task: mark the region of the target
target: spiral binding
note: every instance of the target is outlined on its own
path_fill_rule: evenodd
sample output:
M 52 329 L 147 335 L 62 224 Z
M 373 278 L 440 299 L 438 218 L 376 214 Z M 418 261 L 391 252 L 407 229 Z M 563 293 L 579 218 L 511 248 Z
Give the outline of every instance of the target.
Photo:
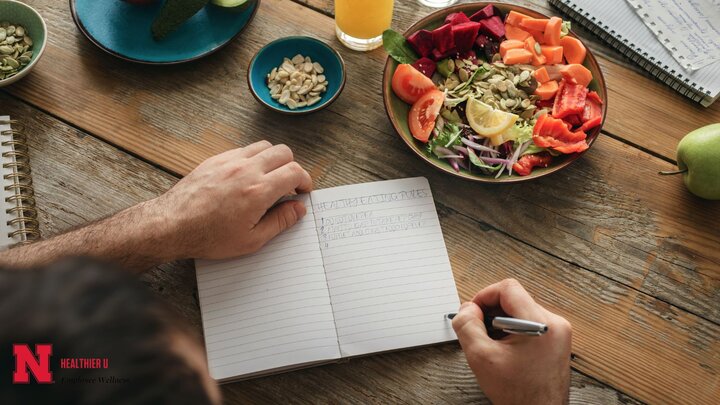
M 8 121 L 0 121 L 0 124 L 11 124 L 11 129 L 0 132 L 3 137 L 0 145 L 13 148 L 1 154 L 4 162 L 1 167 L 9 172 L 3 175 L 4 183 L 10 183 L 3 187 L 5 191 L 13 194 L 5 198 L 6 202 L 14 205 L 5 211 L 13 217 L 6 223 L 13 229 L 7 236 L 12 239 L 19 238 L 19 244 L 29 243 L 40 238 L 39 225 L 33 189 L 28 149 L 24 133 L 24 126 L 16 120 Z
M 711 95 L 710 91 L 703 88 L 689 78 L 661 63 L 638 48 L 631 42 L 598 20 L 573 2 L 566 3 L 561 0 L 550 0 L 551 4 L 559 9 L 564 13 L 580 23 L 615 49 L 621 52 L 624 56 L 637 63 L 650 74 L 662 81 L 683 95 L 697 102 L 701 101 L 707 96 Z

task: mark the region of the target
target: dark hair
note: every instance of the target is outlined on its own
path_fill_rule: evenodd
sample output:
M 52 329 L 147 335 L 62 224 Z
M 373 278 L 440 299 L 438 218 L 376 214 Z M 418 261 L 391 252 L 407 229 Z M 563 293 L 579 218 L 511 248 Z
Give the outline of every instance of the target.
M 0 270 L 0 380 L 0 398 L 6 403 L 103 404 L 147 404 L 182 403 L 202 404 L 211 402 L 200 375 L 175 348 L 172 341 L 185 331 L 183 325 L 164 302 L 134 277 L 110 265 L 86 259 L 71 259 L 33 270 Z M 12 378 L 15 362 L 12 351 L 14 343 L 27 343 L 32 350 L 35 344 L 50 343 L 54 345 L 50 363 L 54 384 L 36 384 L 31 374 L 29 385 L 12 385 Z M 108 358 L 108 369 L 81 369 L 61 368 L 60 361 L 64 358 Z

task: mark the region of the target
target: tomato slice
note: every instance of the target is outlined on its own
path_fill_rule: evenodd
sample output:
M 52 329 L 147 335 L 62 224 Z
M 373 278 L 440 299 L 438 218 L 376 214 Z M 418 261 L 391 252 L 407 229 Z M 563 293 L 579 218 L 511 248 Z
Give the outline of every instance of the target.
M 585 104 L 583 113 L 582 118 L 583 123 L 581 128 L 583 131 L 587 131 L 601 124 L 602 120 L 602 111 L 601 102 L 599 98 L 595 92 L 590 92 L 587 99 Z
M 414 104 L 422 96 L 429 91 L 436 88 L 432 80 L 409 64 L 400 64 L 395 71 L 393 75 L 391 84 L 393 91 L 400 99 L 409 104 Z
M 445 97 L 444 93 L 436 89 L 429 91 L 413 104 L 408 115 L 408 124 L 413 137 L 422 142 L 427 142 L 435 124 L 436 119 L 439 114 L 441 108 Z

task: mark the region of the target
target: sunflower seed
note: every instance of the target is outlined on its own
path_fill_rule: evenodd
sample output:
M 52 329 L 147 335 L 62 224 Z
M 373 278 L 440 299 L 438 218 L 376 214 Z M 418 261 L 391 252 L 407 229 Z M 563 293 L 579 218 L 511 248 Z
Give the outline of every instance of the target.
M 267 85 L 270 90 L 271 97 L 292 110 L 301 106 L 309 105 L 308 100 L 315 97 L 319 99 L 321 94 L 327 90 L 328 83 L 325 76 L 321 74 L 324 70 L 320 64 L 314 61 L 309 57 L 298 54 L 290 58 L 284 58 L 280 66 L 275 68 L 268 73 L 267 78 Z

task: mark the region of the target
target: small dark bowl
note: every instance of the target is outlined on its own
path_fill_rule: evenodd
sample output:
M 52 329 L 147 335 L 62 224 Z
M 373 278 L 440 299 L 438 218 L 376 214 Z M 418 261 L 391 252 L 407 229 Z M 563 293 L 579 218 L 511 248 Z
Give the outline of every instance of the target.
M 410 106 L 398 98 L 393 92 L 391 86 L 391 80 L 398 63 L 393 59 L 388 57 L 384 70 L 383 83 L 383 94 L 386 111 L 391 122 L 397 132 L 414 153 L 434 167 L 455 176 L 483 183 L 514 183 L 532 180 L 545 176 L 565 168 L 588 151 L 555 157 L 548 168 L 535 168 L 530 175 L 522 176 L 504 174 L 497 178 L 469 172 L 463 169 L 457 172 L 445 161 L 429 154 L 425 149 L 425 144 L 414 139 L 408 127 L 407 117 Z M 448 14 L 458 12 L 465 12 L 468 16 L 478 11 L 489 4 L 494 4 L 504 15 L 512 10 L 537 18 L 549 18 L 544 15 L 530 9 L 510 4 L 493 2 L 479 2 L 457 5 L 436 11 L 414 24 L 404 33 L 406 37 L 418 30 L 423 29 L 431 30 L 441 25 Z M 587 54 L 584 64 L 591 72 L 594 78 L 588 87 L 600 95 L 603 101 L 602 114 L 604 124 L 607 107 L 607 91 L 602 73 L 598 64 L 587 45 Z M 592 147 L 602 128 L 602 124 L 588 132 L 587 141 L 588 145 Z M 572 31 L 569 35 L 578 38 Z
M 249 63 L 247 79 L 249 87 L 254 97 L 263 105 L 271 110 L 285 114 L 294 115 L 308 114 L 325 108 L 337 99 L 344 87 L 346 78 L 344 61 L 338 52 L 320 40 L 305 36 L 291 36 L 278 39 L 266 45 L 258 51 Z M 320 101 L 313 105 L 299 108 L 293 110 L 271 98 L 270 91 L 267 85 L 266 78 L 272 69 L 281 65 L 284 57 L 291 58 L 298 53 L 311 58 L 314 62 L 318 62 L 323 68 L 328 84 L 326 92 L 322 94 Z

